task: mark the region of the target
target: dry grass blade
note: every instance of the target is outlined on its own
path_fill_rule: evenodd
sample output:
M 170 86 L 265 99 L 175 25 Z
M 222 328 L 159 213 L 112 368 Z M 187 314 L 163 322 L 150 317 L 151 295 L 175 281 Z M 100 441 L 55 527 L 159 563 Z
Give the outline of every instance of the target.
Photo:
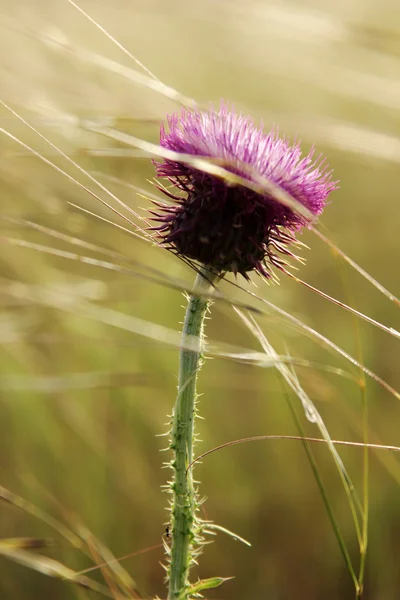
M 291 208 L 311 222 L 315 221 L 315 215 L 288 193 L 268 179 L 262 178 L 249 166 L 248 169 L 249 175 L 253 176 L 252 180 L 237 175 L 229 170 L 231 163 L 227 160 L 214 160 L 176 152 L 108 127 L 101 127 L 89 122 L 83 122 L 82 125 L 87 130 L 103 135 L 120 142 L 132 146 L 137 147 L 150 156 L 159 157 L 169 160 L 189 165 L 198 170 L 222 179 L 229 185 L 239 185 L 261 194 L 269 194 L 284 205 Z M 243 170 L 246 165 L 242 165 Z
M 163 85 L 161 81 L 140 61 L 131 53 L 114 37 L 103 27 L 83 10 L 83 9 L 72 0 L 66 0 L 70 4 L 84 16 L 94 25 L 110 40 L 125 54 L 131 59 L 139 66 L 151 77 Z
M 73 260 L 98 267 L 143 278 L 158 284 L 165 285 L 171 288 L 189 292 L 186 284 L 178 282 L 172 282 L 169 276 L 165 279 L 166 275 L 153 267 L 145 267 L 156 274 L 158 278 L 151 277 L 113 263 L 33 243 L 18 239 L 4 238 L 10 243 Z M 95 251 L 100 252 L 130 263 L 137 264 L 137 262 L 118 253 L 101 247 L 43 226 L 33 222 L 2 217 L 12 222 L 20 223 L 37 230 L 76 245 Z M 270 361 L 266 361 L 265 355 L 253 352 L 247 353 L 243 351 L 234 353 L 227 351 L 223 353 L 208 344 L 207 349 L 208 353 L 246 362 L 251 362 L 265 366 L 273 366 Z M 289 362 L 302 366 L 312 366 L 333 372 L 354 379 L 351 375 L 341 369 L 333 369 L 326 365 L 313 364 L 303 359 L 279 357 L 280 362 Z M 224 301 L 230 305 L 234 304 L 238 308 L 242 308 L 261 315 L 266 313 L 254 307 L 238 302 L 233 303 L 216 290 L 214 300 Z M 247 292 L 280 313 L 293 320 L 293 316 L 253 293 L 249 291 Z M 324 339 L 325 343 L 349 357 L 346 353 L 333 344 L 330 340 Z M 356 361 L 354 365 L 361 366 L 366 373 L 372 373 Z M 307 334 L 311 330 L 305 324 L 301 324 L 301 328 L 306 328 Z M 312 331 L 314 335 L 324 337 L 317 332 Z M 377 375 L 372 374 L 373 378 L 380 380 Z
M 130 598 L 140 598 L 136 584 L 130 575 L 121 565 L 116 557 L 112 554 L 110 550 L 106 547 L 81 523 L 76 523 L 75 526 L 77 533 L 86 544 L 91 554 L 99 567 L 102 571 L 105 578 L 108 583 L 117 585 L 125 595 Z
M 78 585 L 107 597 L 112 598 L 112 596 L 108 589 L 103 585 L 94 581 L 87 576 L 81 575 L 56 560 L 22 549 L 14 548 L 8 548 L 0 546 L 0 554 L 5 557 L 11 560 L 48 576 L 70 582 Z
M 86 300 L 73 291 L 69 297 L 64 290 L 31 286 L 14 286 L 12 282 L 7 285 L 3 285 L 3 291 L 16 299 L 51 307 L 61 310 L 74 313 L 99 322 L 116 327 L 176 348 L 182 348 L 181 333 L 150 321 L 146 321 L 110 308 L 99 306 Z M 267 368 L 275 367 L 281 363 L 295 364 L 303 367 L 316 368 L 357 381 L 349 372 L 320 363 L 316 363 L 300 358 L 285 356 L 266 357 L 265 354 L 245 348 L 234 347 L 228 344 L 208 342 L 204 349 L 205 355 L 222 358 L 236 362 L 249 363 Z M 130 272 L 116 265 L 77 255 L 77 260 L 100 267 L 104 267 L 123 272 Z M 58 256 L 75 259 L 75 254 L 44 247 L 45 250 Z M 196 347 L 197 339 L 188 337 L 184 347 L 190 350 Z M 38 245 L 27 244 L 22 240 L 20 245 L 42 250 Z M 238 303 L 231 305 L 236 308 L 242 305 Z M 45 386 L 45 381 L 42 377 L 42 381 Z
M 31 376 L 11 375 L 2 375 L 0 378 L 0 391 L 3 392 L 37 392 L 41 394 L 46 394 L 53 395 L 58 392 L 71 392 L 81 390 L 93 390 L 116 389 L 124 387 L 135 387 L 139 385 L 143 386 L 147 384 L 151 381 L 150 376 L 145 376 L 141 373 L 131 372 L 94 372 L 72 373 L 62 376 L 41 376 L 37 375 Z
M 174 279 L 168 274 L 154 267 L 147 265 L 131 257 L 87 241 L 25 219 L 19 219 L 0 214 L 0 218 L 7 222 L 27 227 L 78 247 L 108 256 L 154 274 L 156 277 L 147 277 L 148 280 L 162 285 L 166 285 L 174 289 L 179 289 L 183 291 L 187 291 L 187 285 Z M 98 262 L 91 257 L 85 257 L 72 252 L 64 251 L 32 242 L 25 241 L 24 239 L 1 236 L 3 240 L 11 244 L 29 248 L 42 252 L 59 256 L 69 259 L 80 261 L 113 270 L 119 270 L 127 274 L 145 278 L 146 276 L 130 269 L 116 264 L 103 261 Z M 72 206 L 115 226 L 131 234 L 132 232 L 123 227 L 75 205 Z M 149 243 L 150 239 L 138 237 L 140 240 Z
M 42 521 L 57 532 L 76 548 L 83 549 L 84 545 L 78 536 L 60 521 L 52 517 L 30 502 L 8 490 L 2 486 L 0 486 L 0 499 L 9 503 L 21 509 Z
M 35 36 L 40 42 L 57 49 L 64 54 L 74 57 L 79 61 L 98 66 L 110 72 L 121 76 L 130 81 L 134 82 L 163 96 L 173 101 L 188 107 L 194 108 L 198 107 L 198 103 L 194 99 L 182 94 L 175 89 L 163 83 L 156 78 L 144 74 L 134 69 L 130 68 L 110 59 L 95 53 L 72 46 L 72 44 L 47 36 Z
M 360 542 L 360 517 L 363 518 L 363 510 L 359 499 L 351 479 L 332 441 L 327 428 L 322 418 L 311 399 L 303 389 L 294 373 L 283 363 L 277 363 L 276 367 L 292 390 L 297 396 L 301 402 L 306 416 L 309 421 L 317 426 L 322 436 L 326 441 L 348 497 L 358 538 Z M 276 352 L 252 316 L 247 317 L 238 309 L 234 309 L 246 326 L 257 339 L 268 356 L 277 357 Z
M 298 278 L 294 275 L 290 273 L 287 273 L 289 277 L 302 285 L 308 289 L 316 293 L 320 296 L 326 299 L 330 302 L 339 306 L 345 310 L 351 313 L 357 317 L 369 323 L 391 335 L 395 337 L 400 338 L 400 332 L 392 327 L 385 326 L 385 325 L 371 318 L 350 306 L 323 292 L 317 288 Z
M 17 538 L 0 538 L 0 554 L 2 550 L 6 551 L 11 550 L 28 550 L 33 549 L 44 548 L 48 547 L 52 545 L 52 540 L 48 539 L 37 538 L 27 537 L 19 537 Z
M 354 261 L 348 256 L 337 246 L 324 235 L 316 228 L 312 227 L 314 233 L 318 237 L 325 243 L 330 246 L 334 253 L 338 255 L 346 262 L 357 272 L 377 289 L 390 300 L 399 306 L 400 306 L 400 300 L 393 294 L 383 286 L 363 269 Z
M 46 158 L 27 144 L 6 130 L 0 127 L 0 133 L 2 133 L 26 149 L 33 155 L 40 159 L 65 177 L 108 208 L 122 219 L 137 228 L 134 222 L 133 222 L 102 199 L 88 188 L 79 182 L 73 177 Z M 135 231 L 131 231 L 131 235 L 138 235 Z
M 249 290 L 244 290 L 247 294 L 255 298 L 283 317 L 288 324 L 290 324 L 308 336 L 318 341 L 319 343 L 335 353 L 341 356 L 375 381 L 385 389 L 397 399 L 400 400 L 400 392 L 398 391 L 369 368 L 362 364 L 351 355 L 329 339 L 290 313 L 271 302 Z
M 109 566 L 113 562 L 119 562 L 126 559 L 134 557 L 163 548 L 163 544 L 155 544 L 155 545 L 144 548 L 116 558 L 109 561 L 106 561 L 80 571 L 79 574 L 84 574 L 98 569 L 104 566 Z
M 280 440 L 295 441 L 305 441 L 313 443 L 317 443 L 328 444 L 327 440 L 322 438 L 316 438 L 307 436 L 305 437 L 290 435 L 259 435 L 230 441 L 215 447 L 205 452 L 198 456 L 189 464 L 188 469 L 189 469 L 196 463 L 200 461 L 207 456 L 213 453 L 228 447 L 250 442 L 271 440 L 272 441 Z M 394 452 L 400 452 L 400 447 L 398 446 L 371 443 L 355 442 L 348 440 L 333 440 L 332 438 L 331 443 L 337 445 L 349 446 L 362 449 L 366 447 L 375 450 L 386 450 Z
M 137 195 L 143 198 L 158 202 L 164 202 L 164 198 L 159 195 L 153 194 L 147 190 L 132 183 L 126 181 L 120 178 L 104 173 L 100 171 L 92 171 L 92 174 L 97 177 L 101 177 L 106 180 L 110 182 L 134 191 L 135 191 Z M 146 182 L 153 186 L 157 185 L 154 180 L 150 180 Z
M 108 563 L 113 563 L 111 569 L 124 593 L 123 598 L 139 597 L 135 591 L 135 584 L 129 575 L 120 565 L 111 552 L 96 540 L 84 526 L 74 520 L 73 525 L 76 533 L 66 527 L 59 521 L 48 516 L 34 505 L 4 488 L 0 488 L 0 498 L 22 509 L 43 521 L 54 529 L 74 545 L 79 548 L 87 554 L 99 556 Z M 38 571 L 46 575 L 69 581 L 112 598 L 113 596 L 106 587 L 93 581 L 80 572 L 76 572 L 55 560 L 26 551 L 27 549 L 45 547 L 50 545 L 49 540 L 45 540 L 33 538 L 10 538 L 0 540 L 0 553 L 14 561 Z M 87 571 L 97 568 L 93 567 Z
M 67 204 L 73 208 L 92 217 L 93 217 L 110 225 L 131 236 L 133 236 L 142 241 L 149 243 L 151 243 L 150 239 L 139 234 L 121 225 L 85 208 L 72 202 L 68 201 Z
M 77 253 L 58 249 L 33 242 L 29 242 L 19 238 L 13 238 L 4 236 L 0 236 L 0 239 L 16 246 L 22 247 L 67 259 L 68 259 L 105 269 L 132 274 L 134 273 L 139 278 L 140 274 L 116 264 L 86 256 L 81 255 Z
M 137 213 L 130 207 L 124 203 L 106 187 L 104 186 L 95 178 L 54 144 L 8 105 L 4 101 L 0 100 L 0 104 L 4 106 L 8 111 L 46 143 L 69 163 L 121 206 L 139 220 L 144 222 L 147 227 L 149 224 L 142 216 Z M 30 148 L 19 140 L 4 130 L 0 130 L 1 131 L 19 143 L 38 157 L 55 168 L 70 179 L 78 183 L 70 176 L 37 152 Z M 129 219 L 109 206 L 105 201 L 99 198 L 90 192 L 92 196 L 96 197 L 100 202 L 123 218 L 140 230 L 145 237 L 150 235 Z
M 124 255 L 120 253 L 89 242 L 76 237 L 42 225 L 38 223 L 29 220 L 6 216 L 7 215 L 0 215 L 0 219 L 1 219 L 12 224 L 20 225 L 37 231 L 49 236 L 66 242 L 75 246 L 81 247 L 94 252 L 101 253 L 116 259 L 122 260 L 126 259 Z M 131 262 L 137 262 L 136 260 Z

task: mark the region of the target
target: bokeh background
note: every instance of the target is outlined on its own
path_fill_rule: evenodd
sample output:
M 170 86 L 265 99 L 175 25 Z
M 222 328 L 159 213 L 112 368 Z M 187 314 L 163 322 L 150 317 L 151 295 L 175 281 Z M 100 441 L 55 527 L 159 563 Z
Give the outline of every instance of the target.
M 76 532 L 81 522 L 117 557 L 160 546 L 168 520 L 167 497 L 160 489 L 170 474 L 162 468 L 168 423 L 176 392 L 178 357 L 176 341 L 184 314 L 183 292 L 168 285 L 180 281 L 190 287 L 194 273 L 176 257 L 70 205 L 74 204 L 131 229 L 127 222 L 31 152 L 30 147 L 129 217 L 133 217 L 2 105 L 0 125 L 27 147 L 2 134 L 0 145 L 0 300 L 1 485 Z M 341 183 L 320 223 L 328 237 L 378 281 L 398 296 L 400 153 L 400 5 L 397 0 L 268 2 L 252 0 L 157 1 L 82 1 L 78 4 L 167 85 L 203 104 L 226 98 L 269 128 L 273 123 L 292 138 L 301 138 L 305 151 L 313 144 L 326 155 Z M 157 193 L 149 182 L 154 176 L 151 160 L 134 149 L 87 129 L 108 126 L 157 144 L 160 121 L 179 104 L 142 84 L 135 73 L 146 73 L 67 0 L 0 1 L 0 84 L 2 100 L 141 216 L 151 203 L 138 192 Z M 235 576 L 234 580 L 205 595 L 215 599 L 353 599 L 353 588 L 300 441 L 260 441 L 227 448 L 204 459 L 196 471 L 208 518 L 251 541 L 252 549 L 220 533 L 206 550 L 193 577 Z M 259 279 L 239 289 L 225 282 L 223 289 L 229 299 L 247 301 L 267 314 L 256 318 L 265 334 L 280 352 L 346 370 L 357 378 L 360 372 L 342 357 L 330 352 L 261 302 L 245 294 L 248 289 L 294 315 L 357 358 L 395 388 L 400 386 L 397 338 L 362 321 L 284 276 L 280 285 L 268 286 Z M 222 443 L 247 436 L 297 433 L 285 396 L 286 391 L 276 371 L 215 357 L 205 363 L 200 379 L 199 453 Z M 381 450 L 370 453 L 370 526 L 365 598 L 387 600 L 399 598 L 400 511 L 400 467 L 396 454 Z M 299 274 L 305 281 L 389 326 L 398 327 L 398 307 L 355 272 L 310 231 L 300 238 L 311 247 Z M 296 369 L 300 381 L 320 411 L 333 439 L 362 440 L 362 395 L 356 382 L 310 366 Z M 79 571 L 94 562 L 36 514 L 3 501 L 0 516 L 0 537 L 52 538 L 52 547 L 37 551 Z M 0 557 L 0 597 L 5 600 L 67 600 L 95 595 Z M 370 442 L 399 445 L 400 400 L 367 377 Z M 321 445 L 312 448 L 356 570 L 359 550 L 348 503 L 330 453 Z M 225 344 L 260 351 L 259 345 L 228 304 L 215 303 L 207 327 L 208 340 L 218 349 Z M 122 560 L 144 598 L 165 597 L 162 547 Z M 339 449 L 359 494 L 362 490 L 363 463 L 360 448 Z M 304 418 L 299 401 L 292 397 L 307 434 L 319 436 L 317 429 Z M 72 243 L 72 237 L 109 250 L 112 255 Z M 164 274 L 165 284 L 154 283 L 152 268 Z M 100 572 L 94 571 L 91 578 L 101 581 Z

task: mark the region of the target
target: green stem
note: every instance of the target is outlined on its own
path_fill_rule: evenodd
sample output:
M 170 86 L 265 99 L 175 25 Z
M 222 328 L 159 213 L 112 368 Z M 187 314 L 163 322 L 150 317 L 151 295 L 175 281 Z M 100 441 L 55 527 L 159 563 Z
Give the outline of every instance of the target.
M 171 449 L 175 452 L 172 464 L 174 471 L 172 511 L 172 543 L 169 576 L 169 591 L 168 600 L 177 600 L 185 596 L 185 591 L 188 587 L 188 575 L 192 560 L 196 533 L 196 491 L 194 487 L 192 471 L 186 469 L 193 459 L 194 425 L 197 375 L 201 366 L 204 319 L 210 302 L 206 296 L 213 288 L 212 282 L 219 276 L 215 273 L 203 269 L 197 276 L 192 294 L 189 299 L 185 317 L 180 355 L 180 361 L 178 393 L 174 410 L 171 437 Z

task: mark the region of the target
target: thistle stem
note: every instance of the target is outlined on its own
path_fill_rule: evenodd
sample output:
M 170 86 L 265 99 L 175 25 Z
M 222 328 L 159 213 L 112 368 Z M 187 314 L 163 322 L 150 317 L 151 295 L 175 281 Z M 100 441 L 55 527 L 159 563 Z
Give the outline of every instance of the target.
M 172 466 L 174 471 L 172 511 L 172 543 L 169 576 L 169 591 L 168 600 L 177 600 L 184 597 L 188 584 L 188 575 L 192 560 L 196 533 L 196 512 L 197 504 L 192 472 L 186 469 L 193 459 L 194 426 L 197 376 L 202 362 L 202 351 L 204 320 L 210 300 L 203 296 L 213 289 L 213 282 L 219 275 L 204 269 L 197 275 L 192 295 L 189 299 L 184 322 L 180 360 L 178 392 L 173 417 L 170 448 L 175 452 Z M 203 295 L 198 296 L 196 292 Z

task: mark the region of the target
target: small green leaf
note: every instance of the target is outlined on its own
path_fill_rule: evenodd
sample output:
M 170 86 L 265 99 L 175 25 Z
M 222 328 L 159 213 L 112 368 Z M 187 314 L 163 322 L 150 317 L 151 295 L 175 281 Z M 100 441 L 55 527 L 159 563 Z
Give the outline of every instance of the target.
M 205 527 L 205 531 L 208 530 L 214 530 L 222 532 L 233 538 L 234 540 L 239 541 L 248 546 L 251 547 L 251 543 L 246 540 L 233 532 L 219 525 L 217 525 L 213 523 L 207 523 Z
M 185 600 L 189 596 L 197 593 L 204 590 L 218 587 L 225 582 L 235 578 L 233 577 L 214 577 L 207 579 L 198 581 L 197 583 L 193 584 L 187 589 L 184 592 L 180 597 L 179 595 L 179 600 Z

